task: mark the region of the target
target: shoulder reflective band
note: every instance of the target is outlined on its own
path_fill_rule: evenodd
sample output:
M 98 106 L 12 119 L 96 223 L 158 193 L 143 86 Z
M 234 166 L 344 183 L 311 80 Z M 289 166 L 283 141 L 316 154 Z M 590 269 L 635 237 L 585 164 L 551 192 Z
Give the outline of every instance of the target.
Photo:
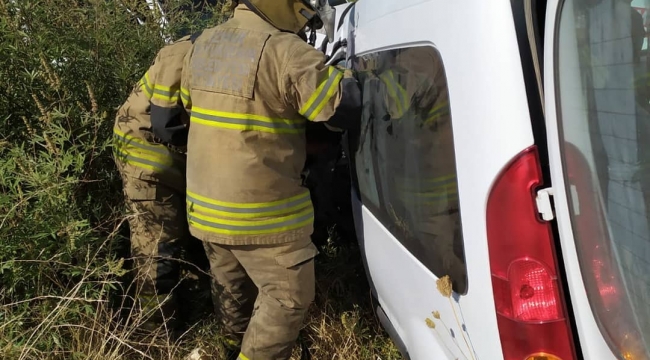
M 144 76 L 143 76 L 139 82 L 140 86 L 147 96 L 148 99 L 151 99 L 153 95 L 154 91 L 151 83 L 149 77 L 149 72 L 147 71 Z
M 169 103 L 173 104 L 177 103 L 179 98 L 180 92 L 177 87 L 170 87 L 158 84 L 152 83 L 151 81 L 148 70 L 138 83 L 149 99 L 153 98 L 169 102 Z

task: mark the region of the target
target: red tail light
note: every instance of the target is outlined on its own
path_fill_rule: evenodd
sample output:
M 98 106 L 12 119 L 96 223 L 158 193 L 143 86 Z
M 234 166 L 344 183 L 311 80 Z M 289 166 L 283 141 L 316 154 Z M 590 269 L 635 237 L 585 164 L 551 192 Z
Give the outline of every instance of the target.
M 536 191 L 542 183 L 542 176 L 536 147 L 531 147 L 520 154 L 501 174 L 494 185 L 489 197 L 487 207 L 487 230 L 493 288 L 500 337 L 505 360 L 521 360 L 529 358 L 573 360 L 575 356 L 569 323 L 566 317 L 566 308 L 558 275 L 558 268 L 552 230 L 550 224 L 539 219 L 535 203 Z
M 552 276 L 550 271 L 542 264 L 535 261 L 527 260 L 519 260 L 510 265 L 509 274 L 509 281 L 513 305 L 513 317 L 519 319 L 526 321 L 542 321 L 555 320 L 561 317 L 559 293 L 557 287 L 557 280 Z

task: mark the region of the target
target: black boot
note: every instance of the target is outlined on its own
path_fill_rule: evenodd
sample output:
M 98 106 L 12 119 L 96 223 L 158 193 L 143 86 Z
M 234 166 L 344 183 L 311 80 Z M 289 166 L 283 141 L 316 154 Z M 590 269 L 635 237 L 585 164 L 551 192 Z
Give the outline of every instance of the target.
M 301 355 L 300 360 L 311 360 L 311 355 L 308 344 L 302 339 L 299 340 L 299 341 L 301 349 Z

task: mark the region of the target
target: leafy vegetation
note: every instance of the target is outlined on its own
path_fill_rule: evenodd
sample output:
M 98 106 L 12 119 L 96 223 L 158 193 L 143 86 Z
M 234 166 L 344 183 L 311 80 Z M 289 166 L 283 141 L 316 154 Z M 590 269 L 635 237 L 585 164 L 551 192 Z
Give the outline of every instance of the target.
M 180 359 L 198 345 L 218 353 L 218 330 L 212 318 L 198 324 L 173 341 L 162 331 L 144 334 L 135 330 L 147 316 L 130 308 L 131 282 L 128 236 L 120 182 L 111 155 L 110 139 L 116 109 L 126 98 L 133 85 L 145 71 L 166 38 L 177 38 L 205 26 L 218 23 L 228 16 L 219 5 L 204 12 L 180 10 L 192 9 L 192 4 L 184 0 L 165 1 L 165 10 L 169 22 L 163 30 L 143 0 L 0 0 L 0 202 L 0 359 Z M 397 359 L 398 354 L 375 321 L 357 247 L 350 245 L 345 247 L 328 247 L 318 262 L 319 294 L 303 337 L 310 344 L 314 359 Z

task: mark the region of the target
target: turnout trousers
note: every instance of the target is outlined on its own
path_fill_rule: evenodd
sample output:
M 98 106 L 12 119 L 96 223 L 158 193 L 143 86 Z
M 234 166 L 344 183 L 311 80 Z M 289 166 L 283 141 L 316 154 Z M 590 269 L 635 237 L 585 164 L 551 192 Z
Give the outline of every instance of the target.
M 200 241 L 190 235 L 186 219 L 184 182 L 164 181 L 151 177 L 135 176 L 142 171 L 131 171 L 130 166 L 119 165 L 124 187 L 125 200 L 130 212 L 128 219 L 130 229 L 131 255 L 134 259 L 136 286 L 136 299 L 144 311 L 151 311 L 149 320 L 145 322 L 144 327 L 157 327 L 166 319 L 170 327 L 176 327 L 181 319 L 192 321 L 211 299 L 206 295 L 200 298 L 201 288 L 208 288 L 201 282 L 207 283 L 207 275 L 201 273 L 209 266 Z M 190 312 L 190 307 L 181 305 L 192 305 Z
M 315 290 L 314 258 L 319 252 L 308 237 L 303 240 L 273 245 L 224 245 L 208 242 L 204 242 L 213 277 L 213 289 L 215 309 L 221 320 L 226 337 L 232 346 L 241 346 L 240 360 L 284 360 L 289 358 L 310 305 L 314 300 Z

